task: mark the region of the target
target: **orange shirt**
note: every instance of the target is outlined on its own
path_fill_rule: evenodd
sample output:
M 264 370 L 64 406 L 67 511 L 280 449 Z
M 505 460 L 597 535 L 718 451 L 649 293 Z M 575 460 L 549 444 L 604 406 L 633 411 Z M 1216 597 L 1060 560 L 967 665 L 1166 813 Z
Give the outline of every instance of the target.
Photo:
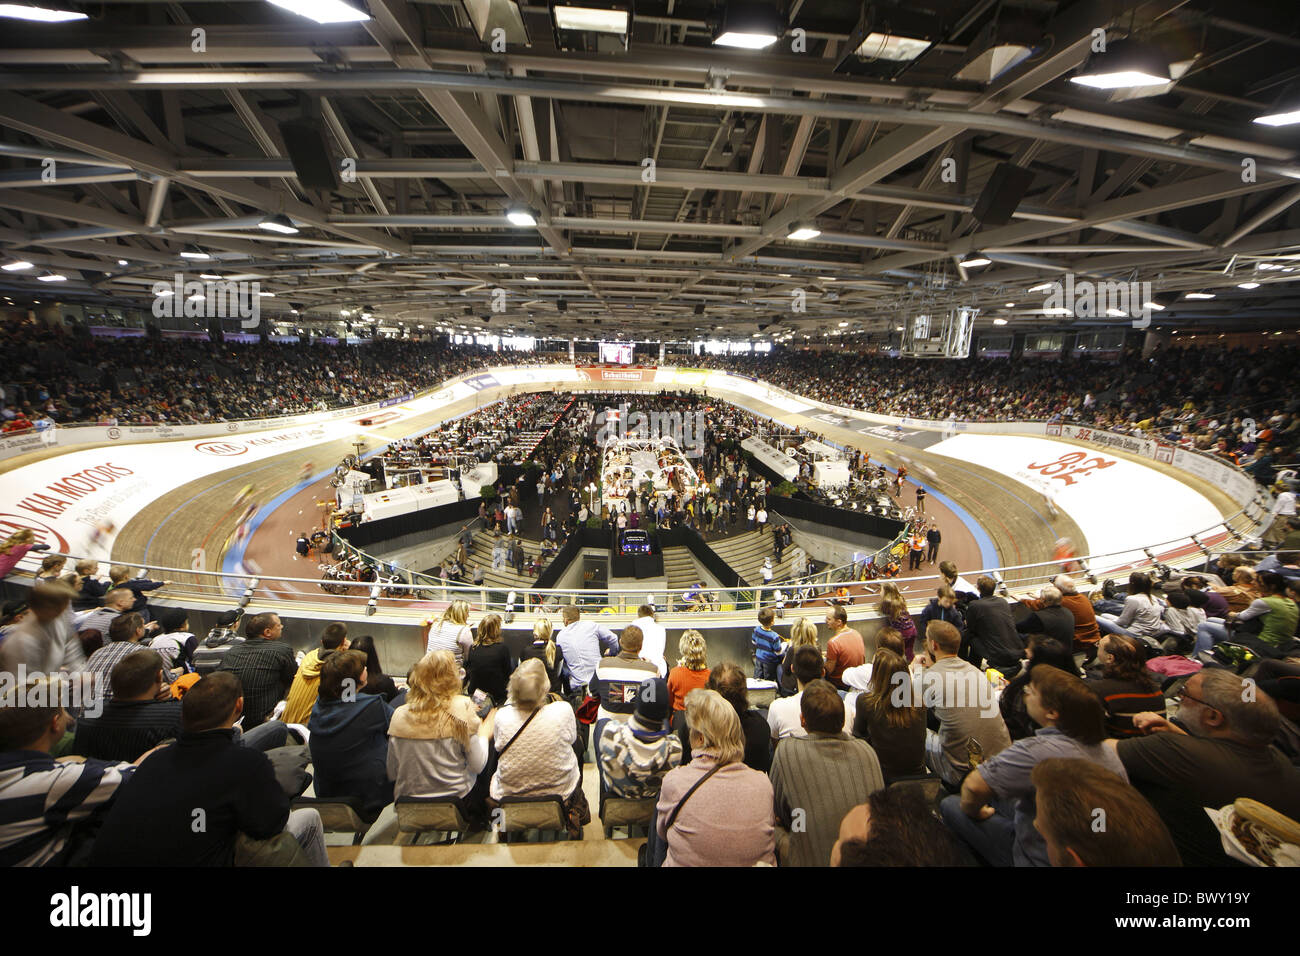
M 691 670 L 680 665 L 670 670 L 667 680 L 672 711 L 685 711 L 685 697 L 692 690 L 706 687 L 711 673 L 711 669 Z

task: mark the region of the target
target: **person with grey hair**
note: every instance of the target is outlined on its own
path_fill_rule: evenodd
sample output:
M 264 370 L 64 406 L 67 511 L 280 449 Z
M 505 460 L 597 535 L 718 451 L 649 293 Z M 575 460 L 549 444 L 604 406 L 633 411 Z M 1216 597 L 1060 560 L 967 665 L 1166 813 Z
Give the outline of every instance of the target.
M 498 802 L 507 797 L 559 796 L 564 802 L 569 821 L 569 838 L 581 839 L 581 827 L 591 821 L 590 811 L 582 791 L 577 755 L 573 747 L 578 735 L 574 711 L 568 703 L 550 694 L 550 680 L 543 662 L 536 657 L 522 662 L 509 679 L 507 704 L 496 712 L 493 739 L 497 755 L 497 766 L 488 790 L 492 800 Z
M 1168 826 L 1185 866 L 1226 865 L 1226 859 L 1218 833 L 1202 808 L 1219 808 L 1244 797 L 1256 800 L 1284 815 L 1300 820 L 1300 772 L 1271 744 L 1282 720 L 1274 702 L 1254 684 L 1223 668 L 1207 668 L 1191 676 L 1183 687 L 1176 722 L 1155 713 L 1136 714 L 1132 725 L 1145 736 L 1106 741 L 1122 762 L 1132 784 L 1151 802 Z
M 1096 655 L 1100 632 L 1097 622 L 1096 613 L 1088 596 L 1079 593 L 1074 579 L 1067 574 L 1059 574 L 1052 580 L 1052 584 L 1060 593 L 1060 605 L 1072 614 L 1074 625 L 1073 642 L 1064 642 L 1066 647 L 1076 651 L 1083 650 L 1086 661 L 1091 661 Z M 1020 598 L 1020 605 L 1033 611 L 1039 610 L 1043 605 L 1041 598 L 1026 598 Z
M 1063 596 L 1061 590 L 1050 584 L 1041 588 L 1037 608 L 1016 623 L 1017 630 L 1024 634 L 1042 634 L 1058 641 L 1072 654 L 1075 632 L 1075 615 L 1062 605 Z
M 691 763 L 670 771 L 664 778 L 657 807 L 655 832 L 648 852 L 655 865 L 674 866 L 750 866 L 761 863 L 774 864 L 774 791 L 768 776 L 744 765 L 745 736 L 735 708 L 716 691 L 697 687 L 686 695 L 686 721 L 690 729 Z

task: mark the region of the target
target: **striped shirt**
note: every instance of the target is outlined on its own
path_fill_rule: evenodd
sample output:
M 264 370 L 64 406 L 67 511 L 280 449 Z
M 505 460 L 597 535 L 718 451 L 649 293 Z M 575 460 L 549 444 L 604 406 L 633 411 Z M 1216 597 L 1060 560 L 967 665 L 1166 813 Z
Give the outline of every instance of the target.
M 134 652 L 147 649 L 137 642 L 131 641 L 120 641 L 107 643 L 92 654 L 84 670 L 92 675 L 94 692 L 105 700 L 110 700 L 112 696 L 111 681 L 111 673 L 116 664 Z
M 788 850 L 780 861 L 782 866 L 824 867 L 829 865 L 831 849 L 838 838 L 840 823 L 849 810 L 866 802 L 869 794 L 885 788 L 884 778 L 876 753 L 866 741 L 844 735 L 815 732 L 805 737 L 789 737 L 777 748 L 771 770 L 776 816 L 781 825 L 791 831 Z
M 778 634 L 757 625 L 752 632 L 751 638 L 757 660 L 768 662 L 781 662 L 783 651 L 782 640 Z
M 75 824 L 88 820 L 106 809 L 135 768 L 125 763 L 114 764 L 96 760 L 81 762 L 60 762 L 41 751 L 13 751 L 0 755 L 0 867 L 62 865 L 67 862 L 65 854 Z
M 235 673 L 240 678 L 245 704 L 243 729 L 248 730 L 263 723 L 290 687 L 298 668 L 292 648 L 282 640 L 250 639 L 230 649 L 217 670 Z
M 163 701 L 111 701 L 104 706 L 103 713 L 97 718 L 83 717 L 78 720 L 73 745 L 73 752 L 84 757 L 105 760 L 133 761 L 141 755 L 163 741 L 177 737 L 181 731 L 181 699 Z

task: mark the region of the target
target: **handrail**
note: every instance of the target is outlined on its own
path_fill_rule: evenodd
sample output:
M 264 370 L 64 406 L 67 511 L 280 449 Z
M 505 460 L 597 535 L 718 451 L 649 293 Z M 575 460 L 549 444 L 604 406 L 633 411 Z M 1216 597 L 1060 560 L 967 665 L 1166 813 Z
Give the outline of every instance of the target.
M 446 584 L 431 579 L 418 583 L 387 585 L 381 582 L 341 582 L 367 605 L 366 614 L 375 613 L 379 600 L 385 601 L 385 611 L 402 610 L 401 604 L 424 603 L 424 607 L 405 607 L 427 615 L 429 601 L 442 602 L 464 596 L 481 611 L 520 612 L 567 603 L 592 604 L 634 612 L 649 593 L 655 597 L 655 604 L 688 620 L 693 612 L 680 609 L 680 594 L 641 587 L 600 589 L 536 589 L 522 583 L 516 588 Z M 1201 561 L 1228 549 L 1205 541 L 1215 536 L 1242 542 L 1259 527 L 1258 519 L 1245 508 L 1202 530 L 1148 546 L 1069 558 L 1093 578 L 1121 571 L 1176 567 Z M 321 579 L 237 572 L 197 571 L 192 569 L 154 568 L 165 578 L 188 576 L 212 581 L 206 584 L 174 584 L 161 598 L 217 599 L 227 605 L 233 596 L 241 596 L 241 604 L 251 603 L 259 592 L 269 595 L 278 592 L 263 581 L 320 586 Z M 776 592 L 792 590 L 789 582 L 781 584 L 709 589 L 717 598 L 711 609 L 744 612 L 777 603 Z M 968 576 L 985 575 L 1027 591 L 1061 573 L 1061 560 L 1054 558 L 1044 561 L 964 572 Z M 917 596 L 915 585 L 942 579 L 938 574 L 884 578 Z M 825 582 L 807 584 L 813 592 L 806 598 L 812 601 L 829 595 L 817 592 L 833 583 L 847 583 L 864 589 L 855 596 L 872 596 L 872 582 Z M 46 554 L 27 554 L 20 563 L 37 561 Z M 374 591 L 396 591 L 406 597 L 386 597 Z M 1249 522 L 1244 530 L 1231 526 L 1240 517 Z M 1047 569 L 1033 574 L 1011 575 L 1036 569 Z M 300 600 L 301 590 L 293 589 L 293 600 Z M 1134 554 L 1142 554 L 1146 560 L 1132 561 Z

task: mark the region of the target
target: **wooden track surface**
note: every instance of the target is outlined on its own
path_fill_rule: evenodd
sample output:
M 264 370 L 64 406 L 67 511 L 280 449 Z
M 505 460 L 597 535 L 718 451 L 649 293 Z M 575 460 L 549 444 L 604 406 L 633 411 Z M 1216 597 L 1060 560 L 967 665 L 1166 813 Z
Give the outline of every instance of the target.
M 356 449 L 346 438 L 275 456 L 250 467 L 232 468 L 179 485 L 146 507 L 120 531 L 112 553 L 115 561 L 148 567 L 194 568 L 196 549 L 203 549 L 203 569 L 218 570 L 243 506 L 233 504 L 239 488 L 250 483 L 255 486 L 254 500 L 262 506 L 297 484 L 301 466 L 310 461 L 322 472 Z M 938 479 L 924 478 L 925 485 L 956 502 L 988 534 L 997 550 L 1000 566 L 1050 561 L 1057 538 L 1071 537 L 1078 553 L 1087 554 L 1087 542 L 1078 526 L 1063 513 L 1052 519 L 1041 497 L 991 470 L 784 411 L 752 398 L 720 396 L 785 424 L 818 431 L 837 443 L 860 449 L 895 469 L 903 455 L 911 462 L 911 478 L 918 477 L 918 465 L 932 468 Z M 358 429 L 366 435 L 368 452 L 383 443 L 428 429 L 483 404 L 483 396 L 472 396 L 437 411 L 387 425 Z M 932 495 L 926 510 L 939 519 L 944 538 L 940 557 L 954 560 L 963 572 L 981 567 L 980 554 L 973 535 Z M 1175 469 L 1108 449 L 1106 453 L 1121 456 L 1164 471 L 1208 497 L 1227 516 L 1238 509 L 1221 491 Z M 315 578 L 278 540 L 273 552 L 284 555 L 283 565 L 264 568 L 266 573 Z M 319 527 L 319 515 L 296 515 L 304 507 L 301 494 L 285 504 L 295 512 L 274 523 Z M 613 392 L 645 386 L 610 382 L 584 385 L 583 391 Z M 50 456 L 58 449 L 44 449 L 11 461 L 11 466 Z M 900 500 L 905 506 L 914 502 L 914 487 L 909 483 Z M 314 491 L 322 499 L 331 491 L 323 480 Z M 177 574 L 176 579 L 194 584 L 197 576 Z M 918 583 L 918 590 L 933 588 L 933 582 Z M 540 390 L 536 387 L 518 387 L 511 392 Z M 1007 575 L 1009 585 L 1023 575 Z

